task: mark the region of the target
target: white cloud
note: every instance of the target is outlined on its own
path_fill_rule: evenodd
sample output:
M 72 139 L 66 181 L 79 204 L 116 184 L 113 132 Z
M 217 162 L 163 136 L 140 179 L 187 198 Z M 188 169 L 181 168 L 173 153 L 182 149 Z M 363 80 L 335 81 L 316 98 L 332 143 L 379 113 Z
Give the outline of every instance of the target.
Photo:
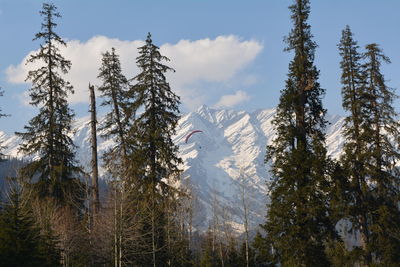
M 262 45 L 256 41 L 243 41 L 235 36 L 231 35 L 229 36 L 220 36 L 213 40 L 207 38 L 195 41 L 183 40 L 174 45 L 168 44 L 164 44 L 161 48 L 162 52 L 168 57 L 172 59 L 171 64 L 176 70 L 177 75 L 175 79 L 178 85 L 183 85 L 202 80 L 213 82 L 222 82 L 228 80 L 249 63 L 254 60 L 257 55 L 262 49 Z
M 204 103 L 210 94 L 215 94 L 219 92 L 208 92 L 204 95 L 204 90 L 198 86 L 198 82 L 215 82 L 226 83 L 253 61 L 261 51 L 263 47 L 260 43 L 254 40 L 243 40 L 236 36 L 230 35 L 228 36 L 220 36 L 215 39 L 202 39 L 193 41 L 187 40 L 182 40 L 175 44 L 164 44 L 160 46 L 161 53 L 172 60 L 167 64 L 174 68 L 177 72 L 168 74 L 168 79 L 172 87 L 181 97 L 183 103 L 190 109 L 194 109 L 198 105 Z M 71 71 L 64 77 L 74 85 L 75 94 L 70 97 L 71 103 L 88 102 L 87 83 L 98 84 L 97 76 L 101 61 L 101 54 L 114 47 L 120 56 L 121 64 L 125 75 L 130 79 L 137 74 L 136 59 L 138 52 L 137 48 L 143 44 L 143 40 L 127 41 L 108 38 L 104 36 L 96 36 L 85 42 L 74 40 L 67 42 L 67 48 L 61 48 L 61 52 L 65 58 L 72 61 Z M 16 66 L 12 65 L 7 68 L 6 72 L 9 83 L 23 83 L 29 70 L 36 69 L 39 64 L 24 64 L 30 55 L 37 51 L 32 51 Z
M 77 40 L 67 41 L 67 47 L 60 47 L 61 53 L 64 57 L 72 62 L 72 67 L 70 71 L 65 77 L 74 86 L 75 94 L 71 95 L 69 100 L 73 103 L 84 103 L 88 102 L 88 83 L 99 84 L 97 77 L 101 63 L 101 54 L 115 46 L 117 52 L 120 56 L 121 64 L 125 74 L 129 78 L 133 77 L 137 72 L 137 68 L 135 64 L 135 60 L 138 54 L 136 49 L 144 43 L 141 41 L 123 41 L 116 39 L 112 39 L 102 36 L 96 36 L 85 42 L 81 42 Z M 16 66 L 10 65 L 6 71 L 8 81 L 12 83 L 24 83 L 28 71 L 39 67 L 41 63 L 28 64 L 24 64 L 31 54 L 38 52 L 33 50 L 23 59 L 21 63 Z
M 250 100 L 250 96 L 244 91 L 240 90 L 235 93 L 236 94 L 230 95 L 223 95 L 220 99 L 214 106 L 217 108 L 231 108 L 241 103 L 246 102 Z

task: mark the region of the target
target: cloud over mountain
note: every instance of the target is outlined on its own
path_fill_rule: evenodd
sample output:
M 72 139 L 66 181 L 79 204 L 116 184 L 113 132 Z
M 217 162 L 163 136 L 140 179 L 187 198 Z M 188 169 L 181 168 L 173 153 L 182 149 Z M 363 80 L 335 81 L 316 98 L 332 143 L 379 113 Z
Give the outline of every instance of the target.
M 245 69 L 257 56 L 263 48 L 262 44 L 254 40 L 244 40 L 232 34 L 227 36 L 219 36 L 214 39 L 205 38 L 198 40 L 181 40 L 175 44 L 166 43 L 160 46 L 161 53 L 170 58 L 168 65 L 174 68 L 177 72 L 168 74 L 168 79 L 172 87 L 181 98 L 184 105 L 190 109 L 194 108 L 211 94 L 219 98 L 225 92 L 211 91 L 205 91 L 199 83 L 203 82 L 226 83 L 241 71 Z M 74 86 L 75 94 L 69 97 L 72 103 L 84 103 L 88 101 L 87 87 L 89 82 L 93 84 L 99 84 L 97 77 L 101 61 L 101 54 L 114 47 L 120 58 L 123 71 L 128 79 L 133 78 L 138 72 L 136 65 L 136 58 L 138 54 L 138 48 L 145 43 L 140 40 L 128 41 L 102 36 L 96 36 L 86 41 L 73 40 L 67 41 L 67 47 L 60 47 L 61 53 L 65 58 L 72 61 L 72 69 L 65 77 Z M 18 64 L 9 66 L 6 71 L 8 82 L 13 83 L 24 83 L 28 72 L 39 67 L 40 63 L 25 65 L 26 60 L 36 51 L 32 51 Z

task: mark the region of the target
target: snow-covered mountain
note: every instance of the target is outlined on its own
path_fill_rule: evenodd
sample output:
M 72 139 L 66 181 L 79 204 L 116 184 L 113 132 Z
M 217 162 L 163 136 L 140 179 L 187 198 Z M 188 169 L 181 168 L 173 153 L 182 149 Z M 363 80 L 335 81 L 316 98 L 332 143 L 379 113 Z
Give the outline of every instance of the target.
M 241 232 L 243 217 L 241 188 L 245 188 L 247 199 L 249 206 L 251 226 L 254 227 L 265 220 L 265 206 L 267 202 L 267 182 L 269 178 L 268 167 L 264 164 L 265 148 L 272 141 L 274 134 L 271 123 L 275 113 L 274 109 L 257 110 L 252 112 L 217 109 L 213 109 L 203 105 L 196 111 L 185 114 L 181 117 L 174 140 L 180 149 L 180 155 L 184 161 L 183 170 L 183 183 L 190 184 L 197 201 L 195 207 L 195 226 L 199 229 L 207 229 L 209 220 L 213 217 L 214 212 L 217 208 L 222 220 L 228 221 L 235 230 Z M 77 120 L 75 125 L 76 129 L 73 139 L 78 148 L 77 155 L 82 166 L 88 167 L 90 160 L 90 135 L 89 116 Z M 335 158 L 339 155 L 343 141 L 340 131 L 343 124 L 343 118 L 339 116 L 328 116 L 329 125 L 327 129 L 327 144 L 330 155 Z M 0 139 L 7 148 L 4 153 L 11 156 L 22 157 L 18 153 L 19 138 L 15 136 L 8 136 L 0 131 Z M 113 141 L 100 139 L 98 147 L 100 155 L 113 145 Z M 187 135 L 194 130 L 199 130 L 203 131 L 194 134 L 185 142 Z

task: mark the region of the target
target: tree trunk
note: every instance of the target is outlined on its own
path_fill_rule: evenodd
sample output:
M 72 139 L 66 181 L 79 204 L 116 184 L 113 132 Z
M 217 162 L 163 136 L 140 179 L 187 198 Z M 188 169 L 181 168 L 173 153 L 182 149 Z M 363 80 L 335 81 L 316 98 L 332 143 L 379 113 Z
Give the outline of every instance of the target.
M 90 103 L 91 123 L 90 121 L 91 127 L 91 140 L 92 158 L 91 162 L 92 168 L 92 208 L 93 218 L 97 215 L 100 205 L 99 197 L 98 178 L 99 173 L 98 172 L 98 166 L 97 143 L 97 127 L 96 108 L 95 93 L 94 86 L 89 84 L 90 98 Z M 94 224 L 94 219 L 93 222 Z
M 118 241 L 118 219 L 117 200 L 117 189 L 115 186 L 114 204 L 114 265 L 115 267 L 119 267 L 119 259 L 118 254 L 119 256 Z

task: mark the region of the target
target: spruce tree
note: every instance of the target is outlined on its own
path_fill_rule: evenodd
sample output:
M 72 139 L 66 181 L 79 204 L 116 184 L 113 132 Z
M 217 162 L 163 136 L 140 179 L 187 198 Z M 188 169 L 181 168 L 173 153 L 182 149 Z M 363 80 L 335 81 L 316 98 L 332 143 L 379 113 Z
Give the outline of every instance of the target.
M 393 102 L 396 97 L 393 89 L 388 87 L 381 71 L 381 64 L 390 62 L 376 43 L 365 46 L 367 51 L 359 55 L 357 44 L 348 26 L 342 33 L 342 37 L 339 47 L 341 56 L 343 108 L 350 113 L 345 119 L 344 134 L 346 140 L 341 161 L 347 181 L 347 185 L 342 186 L 343 198 L 346 207 L 342 213 L 343 217 L 351 221 L 353 229 L 360 234 L 360 252 L 353 250 L 355 255 L 360 254 L 361 258 L 356 259 L 365 266 L 373 264 L 391 265 L 399 261 L 400 229 L 398 225 L 400 214 L 398 206 L 399 171 L 396 165 L 400 156 L 398 148 L 399 140 L 399 124 L 396 119 L 397 115 L 393 107 Z
M 214 235 L 213 231 L 211 227 L 209 227 L 207 231 L 201 237 L 201 241 L 199 253 L 200 252 L 198 263 L 199 261 L 199 266 L 204 267 L 208 267 L 219 266 L 221 261 L 220 261 L 219 257 L 215 248 L 214 239 Z
M 342 86 L 343 108 L 349 114 L 345 119 L 343 133 L 346 140 L 343 148 L 344 152 L 341 158 L 341 163 L 343 167 L 347 182 L 342 184 L 341 191 L 348 193 L 342 196 L 342 204 L 338 206 L 338 210 L 342 210 L 342 218 L 349 219 L 352 224 L 353 230 L 360 233 L 360 246 L 364 255 L 362 261 L 366 263 L 370 261 L 370 256 L 368 252 L 369 234 L 369 204 L 368 200 L 370 198 L 365 170 L 366 167 L 364 154 L 368 148 L 363 136 L 364 134 L 362 128 L 365 123 L 365 114 L 364 114 L 366 102 L 365 93 L 365 75 L 361 61 L 361 55 L 358 51 L 359 48 L 348 25 L 342 32 L 342 36 L 339 46 L 340 55 L 342 59 L 340 64 L 342 71 L 341 80 Z
M 113 47 L 110 52 L 106 51 L 102 57 L 102 63 L 98 77 L 103 83 L 97 88 L 101 94 L 103 101 L 101 105 L 110 108 L 99 128 L 103 133 L 102 137 L 108 139 L 113 139 L 116 145 L 110 150 L 105 153 L 103 157 L 106 168 L 113 178 L 112 185 L 115 195 L 115 210 L 114 215 L 115 219 L 114 258 L 115 264 L 122 264 L 123 259 L 129 262 L 127 243 L 128 238 L 127 233 L 136 222 L 133 218 L 137 213 L 133 210 L 135 203 L 134 198 L 127 199 L 127 191 L 131 191 L 132 187 L 127 184 L 128 180 L 131 180 L 127 173 L 129 165 L 127 156 L 130 152 L 127 140 L 127 136 L 131 119 L 128 113 L 129 102 L 128 95 L 128 81 L 122 73 L 119 57 Z
M 33 178 L 38 180 L 35 185 L 39 196 L 44 197 L 48 196 L 53 197 L 62 202 L 73 200 L 80 198 L 79 181 L 76 177 L 80 171 L 75 162 L 75 147 L 69 135 L 72 131 L 72 122 L 74 114 L 68 105 L 67 98 L 68 94 L 73 93 L 73 86 L 61 77 L 67 73 L 72 64 L 59 53 L 59 46 L 66 46 L 66 42 L 54 31 L 57 24 L 53 21 L 60 16 L 55 5 L 44 3 L 40 15 L 44 17 L 41 27 L 41 31 L 36 34 L 34 40 L 43 40 L 38 53 L 34 54 L 27 60 L 27 64 L 34 63 L 42 63 L 41 67 L 28 73 L 26 80 L 31 82 L 33 86 L 29 89 L 31 100 L 30 104 L 39 108 L 39 114 L 30 120 L 28 125 L 24 127 L 25 132 L 16 134 L 22 138 L 23 142 L 19 150 L 28 156 L 38 156 L 38 158 L 23 168 L 22 175 L 34 182 Z
M 390 63 L 389 58 L 385 56 L 382 50 L 377 44 L 373 43 L 366 46 L 366 50 L 363 55 L 364 63 L 363 67 L 366 75 L 366 87 L 364 97 L 366 102 L 363 111 L 363 122 L 362 126 L 363 134 L 363 138 L 367 144 L 364 157 L 366 179 L 368 179 L 368 190 L 370 191 L 368 207 L 369 209 L 370 230 L 369 244 L 368 249 L 376 263 L 387 266 L 393 266 L 400 262 L 400 223 L 399 199 L 400 173 L 397 166 L 400 159 L 399 147 L 400 141 L 400 125 L 397 119 L 398 115 L 393 106 L 396 96 L 393 89 L 387 86 L 386 81 L 382 73 L 381 68 L 382 63 Z
M 127 113 L 128 96 L 127 88 L 128 90 L 128 81 L 122 73 L 119 57 L 116 53 L 113 47 L 110 54 L 108 51 L 103 54 L 102 63 L 98 77 L 102 81 L 102 85 L 97 88 L 99 90 L 103 99 L 102 106 L 106 106 L 110 107 L 110 111 L 106 115 L 103 123 L 99 129 L 104 132 L 103 137 L 106 138 L 114 138 L 116 145 L 114 152 L 119 151 L 122 157 L 126 157 L 128 152 L 127 149 L 126 135 L 128 131 L 128 127 L 129 117 Z
M 45 238 L 40 234 L 40 230 L 35 224 L 33 215 L 28 206 L 27 199 L 23 199 L 20 187 L 13 183 L 8 194 L 8 201 L 1 205 L 0 218 L 0 261 L 2 266 L 58 266 L 58 256 L 50 257 L 56 255 L 54 246 L 51 250 L 52 253 L 48 253 L 50 250 L 45 250 L 47 243 Z
M 292 13 L 291 17 L 294 27 L 286 40 L 287 46 L 286 51 L 294 51 L 294 58 L 289 65 L 289 72 L 285 88 L 281 92 L 280 102 L 273 123 L 277 136 L 272 144 L 267 147 L 266 161 L 272 161 L 271 171 L 273 178 L 270 188 L 270 200 L 266 224 L 262 227 L 266 230 L 269 249 L 275 257 L 275 263 L 279 262 L 284 266 L 325 266 L 329 265 L 325 250 L 327 240 L 334 234 L 334 228 L 329 219 L 328 195 L 330 184 L 328 174 L 329 160 L 326 154 L 324 130 L 326 126 L 325 115 L 326 111 L 323 107 L 321 99 L 325 92 L 318 82 L 319 72 L 314 64 L 314 56 L 317 45 L 312 39 L 310 26 L 307 22 L 310 11 L 310 5 L 308 0 L 296 0 L 294 4 L 289 7 Z
M 167 213 L 163 210 L 167 201 L 171 201 L 174 191 L 170 185 L 173 180 L 177 178 L 180 172 L 177 165 L 181 163 L 181 159 L 177 156 L 178 148 L 172 141 L 179 117 L 179 97 L 171 89 L 164 74 L 172 69 L 161 62 L 169 60 L 161 55 L 158 48 L 153 43 L 149 32 L 145 45 L 139 48 L 139 55 L 137 59 L 137 64 L 141 72 L 134 79 L 138 82 L 133 86 L 134 98 L 132 105 L 133 110 L 143 110 L 136 119 L 130 132 L 130 142 L 134 144 L 135 149 L 132 153 L 130 162 L 135 165 L 135 171 L 133 175 L 139 179 L 140 189 L 149 206 L 145 207 L 150 219 L 144 227 L 150 230 L 151 234 L 148 241 L 151 245 L 151 258 L 146 260 L 154 266 L 169 262 L 172 256 L 168 254 L 167 245 L 168 234 L 165 227 L 168 223 Z

